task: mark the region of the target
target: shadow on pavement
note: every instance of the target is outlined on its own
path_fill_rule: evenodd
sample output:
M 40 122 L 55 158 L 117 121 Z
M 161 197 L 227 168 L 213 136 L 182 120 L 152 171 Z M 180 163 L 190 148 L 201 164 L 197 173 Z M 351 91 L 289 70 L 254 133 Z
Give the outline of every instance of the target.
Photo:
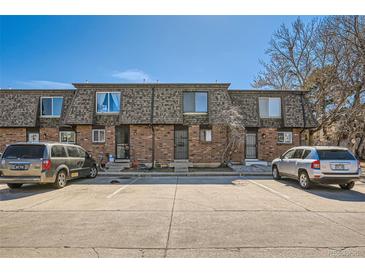
M 0 201 L 3 201 L 14 200 L 28 197 L 45 193 L 58 190 L 51 185 L 23 185 L 21 188 L 17 189 L 12 189 L 8 188 L 0 189 Z
M 365 193 L 360 192 L 353 189 L 351 190 L 345 190 L 341 189 L 338 185 L 330 185 L 316 184 L 312 184 L 311 188 L 307 190 L 302 189 L 297 181 L 292 179 L 282 179 L 280 180 L 274 180 L 277 182 L 289 187 L 293 187 L 314 195 L 316 195 L 328 199 L 336 200 L 340 201 L 357 202 L 365 202 Z M 356 189 L 356 184 L 355 187 Z

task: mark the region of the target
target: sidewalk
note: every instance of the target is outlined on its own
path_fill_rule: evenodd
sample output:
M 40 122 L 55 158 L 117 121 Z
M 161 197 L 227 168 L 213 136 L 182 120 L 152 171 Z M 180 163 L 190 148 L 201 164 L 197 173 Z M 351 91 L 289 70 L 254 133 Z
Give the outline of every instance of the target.
M 271 176 L 271 167 L 253 166 L 248 167 L 239 165 L 241 166 L 233 166 L 230 168 L 191 168 L 189 172 L 174 172 L 172 168 L 165 171 L 157 170 L 145 170 L 147 171 L 139 170 L 134 171 L 132 170 L 127 170 L 118 172 L 105 170 L 99 172 L 99 176 L 121 176 L 142 177 L 157 176 L 155 177 L 164 176 Z

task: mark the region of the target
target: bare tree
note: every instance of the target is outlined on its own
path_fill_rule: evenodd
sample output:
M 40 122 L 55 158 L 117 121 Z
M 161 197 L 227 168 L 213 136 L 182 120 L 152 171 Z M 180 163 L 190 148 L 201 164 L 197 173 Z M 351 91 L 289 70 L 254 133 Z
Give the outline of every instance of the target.
M 364 148 L 365 136 L 364 128 L 365 118 L 364 100 L 365 94 L 365 20 L 363 16 L 333 16 L 318 20 L 313 20 L 305 25 L 299 18 L 289 27 L 283 25 L 274 34 L 267 51 L 270 59 L 267 63 L 262 62 L 264 70 L 258 74 L 252 85 L 257 88 L 292 89 L 301 89 L 308 90 L 307 96 L 312 104 L 315 116 L 318 122 L 318 128 L 310 130 L 311 140 L 315 143 L 344 144 L 354 150 L 355 154 L 365 156 Z
M 228 127 L 228 135 L 227 142 L 222 154 L 221 158 L 221 162 L 226 163 L 230 161 L 233 153 L 237 150 L 243 149 L 244 141 L 244 136 L 245 128 L 243 125 L 245 124 L 245 120 L 238 106 L 232 106 L 223 111 L 222 116 L 224 120 L 223 124 Z

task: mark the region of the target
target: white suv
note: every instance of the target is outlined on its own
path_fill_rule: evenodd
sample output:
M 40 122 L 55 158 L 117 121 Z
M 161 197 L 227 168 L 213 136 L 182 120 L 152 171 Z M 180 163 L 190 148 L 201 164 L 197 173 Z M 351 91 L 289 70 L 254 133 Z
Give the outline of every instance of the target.
M 361 172 L 360 163 L 352 153 L 347 148 L 323 146 L 302 146 L 300 147 L 295 147 L 287 151 L 278 158 L 272 161 L 272 174 L 275 179 L 279 179 L 283 176 L 298 179 L 301 187 L 305 189 L 309 189 L 312 183 L 337 184 L 344 189 L 351 189 L 354 187 L 355 181 L 359 179 Z

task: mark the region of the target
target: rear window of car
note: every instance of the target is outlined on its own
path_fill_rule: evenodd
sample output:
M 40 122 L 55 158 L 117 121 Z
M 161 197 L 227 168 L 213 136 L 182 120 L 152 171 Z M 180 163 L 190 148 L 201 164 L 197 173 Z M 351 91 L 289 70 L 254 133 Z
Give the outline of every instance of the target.
M 306 149 L 303 154 L 302 157 L 302 159 L 308 158 L 307 157 L 311 152 L 311 150 L 308 150 Z
M 17 158 L 24 159 L 39 159 L 44 157 L 45 146 L 43 145 L 11 145 L 6 148 L 6 149 L 3 155 L 3 158 L 8 159 L 19 159 Z
M 317 150 L 318 155 L 320 160 L 355 160 L 355 158 L 349 151 L 345 150 Z

